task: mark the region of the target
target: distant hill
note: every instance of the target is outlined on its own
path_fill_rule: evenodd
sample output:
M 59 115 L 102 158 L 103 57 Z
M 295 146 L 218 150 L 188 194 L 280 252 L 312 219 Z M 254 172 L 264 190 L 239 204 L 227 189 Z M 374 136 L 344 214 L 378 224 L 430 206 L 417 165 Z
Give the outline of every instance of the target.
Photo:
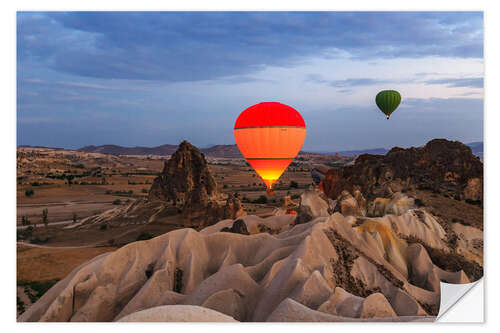
M 385 155 L 391 149 L 381 148 L 375 148 L 371 149 L 351 150 L 335 152 L 329 152 L 325 154 L 335 154 L 337 153 L 342 156 L 350 157 L 354 157 L 363 154 Z M 482 159 L 483 155 L 483 141 L 477 142 L 467 143 L 466 145 L 470 147 L 473 153 L 474 154 Z
M 177 145 L 172 145 L 166 144 L 161 146 L 153 147 L 143 147 L 139 146 L 133 147 L 125 147 L 117 145 L 86 146 L 77 150 L 90 153 L 97 153 L 117 155 L 170 155 L 174 153 L 177 149 Z
M 78 149 L 79 151 L 118 155 L 172 155 L 177 149 L 177 145 L 167 144 L 155 147 L 126 147 L 115 145 L 88 146 Z M 214 145 L 212 146 L 200 149 L 206 156 L 224 158 L 238 158 L 243 157 L 236 145 Z M 331 155 L 336 154 L 347 157 L 355 157 L 362 154 L 384 155 L 390 150 L 386 148 L 374 148 L 370 149 L 350 150 L 334 152 L 317 152 L 317 154 L 326 154 Z M 483 157 L 483 141 L 468 143 L 465 145 L 469 146 L 474 154 L 482 159 Z
M 165 144 L 157 147 L 126 147 L 115 145 L 88 146 L 78 149 L 81 151 L 91 153 L 97 153 L 117 155 L 171 155 L 176 151 L 178 146 L 176 145 Z M 215 145 L 207 148 L 200 149 L 206 156 L 215 157 L 238 158 L 242 156 L 236 145 Z
M 206 156 L 215 157 L 235 158 L 239 158 L 243 157 L 238 148 L 236 145 L 216 145 L 214 146 L 200 149 L 201 153 L 202 151 Z
M 363 154 L 364 154 L 385 155 L 389 150 L 385 148 L 372 148 L 374 149 L 355 150 L 341 151 L 337 152 L 339 155 L 349 157 L 354 157 Z
M 18 148 L 38 148 L 49 149 L 64 150 L 64 148 L 54 147 L 40 146 L 24 145 L 19 145 Z
M 471 142 L 473 143 L 468 143 L 467 146 L 469 146 L 472 150 L 472 151 L 475 155 L 480 157 L 482 160 L 483 156 L 483 142 Z

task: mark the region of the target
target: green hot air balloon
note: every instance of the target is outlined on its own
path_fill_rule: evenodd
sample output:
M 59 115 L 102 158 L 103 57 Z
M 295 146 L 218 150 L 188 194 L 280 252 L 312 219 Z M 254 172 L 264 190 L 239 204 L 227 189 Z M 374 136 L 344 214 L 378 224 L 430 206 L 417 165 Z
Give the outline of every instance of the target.
M 376 99 L 376 103 L 380 110 L 385 114 L 388 120 L 392 113 L 399 105 L 401 101 L 401 96 L 398 91 L 392 90 L 383 90 L 377 94 Z

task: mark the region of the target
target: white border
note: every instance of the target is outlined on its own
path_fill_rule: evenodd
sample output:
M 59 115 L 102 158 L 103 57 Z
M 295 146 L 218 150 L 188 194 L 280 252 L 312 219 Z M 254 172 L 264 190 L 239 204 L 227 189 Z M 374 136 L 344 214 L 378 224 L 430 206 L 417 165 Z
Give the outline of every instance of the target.
M 496 309 L 498 290 L 498 269 L 493 260 L 488 262 L 489 254 L 495 259 L 499 243 L 495 238 L 500 237 L 498 211 L 493 203 L 496 202 L 493 191 L 500 187 L 498 172 L 500 168 L 497 155 L 499 139 L 499 119 L 500 107 L 498 100 L 500 84 L 498 74 L 500 55 L 498 49 L 498 36 L 500 17 L 495 5 L 499 1 L 436 1 L 422 0 L 409 2 L 384 0 L 372 1 L 344 1 L 340 2 L 311 0 L 305 1 L 279 1 L 259 0 L 239 2 L 225 0 L 197 1 L 179 1 L 161 4 L 151 0 L 131 1 L 126 0 L 116 1 L 88 0 L 84 2 L 22 0 L 22 1 L 2 1 L 1 20 L 2 45 L 2 102 L 1 141 L 3 149 L 1 168 L 3 178 L 2 195 L 2 213 L 4 241 L 2 245 L 3 271 L 1 277 L 3 292 L 0 311 L 5 332 L 13 330 L 65 332 L 69 329 L 73 332 L 77 332 L 97 329 L 128 331 L 132 332 L 147 326 L 147 330 L 182 330 L 182 332 L 193 330 L 213 331 L 230 330 L 247 331 L 259 329 L 283 329 L 294 331 L 309 329 L 333 330 L 358 328 L 374 330 L 399 330 L 411 331 L 452 329 L 456 331 L 470 331 L 493 326 L 498 316 Z M 15 67 L 16 61 L 15 52 L 16 10 L 227 10 L 398 10 L 409 11 L 450 10 L 458 11 L 473 10 L 485 10 L 485 125 L 484 129 L 485 153 L 485 266 L 487 290 L 487 301 L 492 300 L 491 305 L 486 305 L 486 325 L 477 325 L 435 324 L 398 324 L 283 324 L 278 325 L 274 324 L 220 325 L 208 324 L 135 324 L 127 325 L 105 324 L 16 324 L 14 299 L 15 289 L 15 224 L 11 221 L 15 220 L 15 156 L 16 128 Z

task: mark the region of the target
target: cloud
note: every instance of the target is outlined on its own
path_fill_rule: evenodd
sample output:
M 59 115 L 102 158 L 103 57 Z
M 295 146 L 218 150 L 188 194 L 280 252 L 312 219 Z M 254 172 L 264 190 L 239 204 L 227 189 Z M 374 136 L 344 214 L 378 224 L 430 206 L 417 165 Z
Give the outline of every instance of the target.
M 454 113 L 461 120 L 460 114 L 465 113 L 472 114 L 477 113 L 482 118 L 484 100 L 481 98 L 458 98 L 429 98 L 425 99 L 419 98 L 407 98 L 402 101 L 400 108 L 405 108 L 410 109 L 416 113 L 433 111 L 431 112 L 450 113 Z
M 17 17 L 17 39 L 18 63 L 36 63 L 58 72 L 87 77 L 111 79 L 156 80 L 169 82 L 211 80 L 231 76 L 244 76 L 270 66 L 291 66 L 305 57 L 321 55 L 325 57 L 342 54 L 358 59 L 393 58 L 397 57 L 416 58 L 429 56 L 465 58 L 481 58 L 483 54 L 483 17 L 481 12 L 354 12 L 272 12 L 160 12 L 144 13 L 128 12 L 124 13 L 112 12 L 26 13 L 20 12 Z
M 307 77 L 307 81 L 323 84 L 326 84 L 330 86 L 340 88 L 344 88 L 360 86 L 368 86 L 392 82 L 396 82 L 393 80 L 382 80 L 370 78 L 351 78 L 340 80 L 327 80 L 320 76 L 321 75 L 312 74 Z
M 424 83 L 429 84 L 440 84 L 445 85 L 449 87 L 461 87 L 478 88 L 482 88 L 484 87 L 483 78 L 477 77 L 475 78 L 450 78 L 436 79 L 424 81 Z

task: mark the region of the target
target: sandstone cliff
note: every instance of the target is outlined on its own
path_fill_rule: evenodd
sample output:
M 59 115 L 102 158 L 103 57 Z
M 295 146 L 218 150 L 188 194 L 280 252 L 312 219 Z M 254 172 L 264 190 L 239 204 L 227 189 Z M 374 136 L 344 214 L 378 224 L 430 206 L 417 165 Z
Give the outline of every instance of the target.
M 404 149 L 396 147 L 392 149 L 385 155 L 374 155 L 364 154 L 359 156 L 353 165 L 340 168 L 333 168 L 328 171 L 321 185 L 323 190 L 330 198 L 335 199 L 345 190 L 352 192 L 356 189 L 360 190 L 367 199 L 372 200 L 378 197 L 388 197 L 396 192 L 412 188 L 434 191 L 458 199 L 481 203 L 483 199 L 483 164 L 478 157 L 474 156 L 469 147 L 457 141 L 453 142 L 443 139 L 436 139 L 427 143 L 424 147 Z

